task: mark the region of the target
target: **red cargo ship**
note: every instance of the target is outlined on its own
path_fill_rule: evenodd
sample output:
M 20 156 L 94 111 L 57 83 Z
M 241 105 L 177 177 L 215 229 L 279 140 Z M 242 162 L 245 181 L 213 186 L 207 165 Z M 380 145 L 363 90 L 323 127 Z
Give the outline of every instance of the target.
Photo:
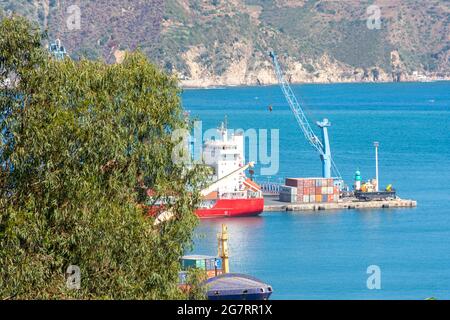
M 254 167 L 252 162 L 244 166 L 244 137 L 242 133 L 238 133 L 228 136 L 226 125 L 223 123 L 218 129 L 219 139 L 206 141 L 204 145 L 202 157 L 206 165 L 210 166 L 213 170 L 214 174 L 211 178 L 212 182 L 210 186 L 201 192 L 204 198 L 200 206 L 196 211 L 197 215 L 201 218 L 224 217 L 251 216 L 260 214 L 264 208 L 264 201 L 260 186 L 245 176 L 245 170 L 250 167 Z
M 236 134 L 228 137 L 227 130 L 223 123 L 222 126 L 218 129 L 220 138 L 217 140 L 210 140 L 205 142 L 202 155 L 203 162 L 212 168 L 213 174 L 210 178 L 211 182 L 209 186 L 200 192 L 203 199 L 195 212 L 201 218 L 235 217 L 250 216 L 254 216 L 260 214 L 264 209 L 264 200 L 260 186 L 246 176 L 244 171 L 253 166 L 253 162 L 244 165 L 244 138 L 242 134 Z M 161 210 L 164 204 L 153 205 L 148 214 L 157 216 L 155 224 L 171 218 L 172 214 L 168 211 Z M 152 193 L 149 189 L 148 194 L 150 198 Z
M 263 211 L 264 207 L 264 198 L 256 198 L 254 199 L 219 199 L 215 200 L 214 206 L 210 208 L 200 208 L 196 210 L 196 214 L 201 218 L 227 217 L 250 216 L 258 215 Z
M 196 210 L 196 214 L 201 218 L 227 217 L 250 216 L 254 216 L 260 214 L 264 208 L 264 200 L 261 194 L 261 191 L 258 185 L 249 179 L 248 179 L 243 182 L 247 190 L 247 197 L 235 198 L 219 198 L 217 192 L 212 193 L 202 201 L 201 206 Z

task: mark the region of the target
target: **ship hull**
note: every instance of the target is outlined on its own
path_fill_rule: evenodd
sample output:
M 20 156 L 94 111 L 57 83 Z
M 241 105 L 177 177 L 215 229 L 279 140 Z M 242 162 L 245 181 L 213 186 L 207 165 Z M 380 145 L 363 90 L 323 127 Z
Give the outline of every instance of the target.
M 196 213 L 199 218 L 208 218 L 231 217 L 256 216 L 263 212 L 264 208 L 264 198 L 249 198 L 247 199 L 217 199 L 212 207 L 204 208 L 201 207 L 196 210 Z

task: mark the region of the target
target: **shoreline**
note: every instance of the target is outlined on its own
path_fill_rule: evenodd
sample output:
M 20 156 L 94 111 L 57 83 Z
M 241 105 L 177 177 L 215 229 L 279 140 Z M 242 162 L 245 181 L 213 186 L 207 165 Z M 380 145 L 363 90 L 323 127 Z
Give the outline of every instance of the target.
M 429 83 L 450 82 L 450 77 L 445 79 L 434 80 L 426 81 L 413 81 L 415 80 L 407 81 L 353 81 L 331 82 L 293 82 L 289 85 L 338 85 L 361 84 L 398 84 L 405 83 L 403 84 L 418 83 Z M 262 84 L 255 84 L 223 85 L 201 86 L 183 85 L 180 79 L 180 87 L 184 90 L 198 90 L 202 89 L 213 90 L 219 90 L 233 88 L 250 88 L 265 87 L 278 86 L 278 83 Z

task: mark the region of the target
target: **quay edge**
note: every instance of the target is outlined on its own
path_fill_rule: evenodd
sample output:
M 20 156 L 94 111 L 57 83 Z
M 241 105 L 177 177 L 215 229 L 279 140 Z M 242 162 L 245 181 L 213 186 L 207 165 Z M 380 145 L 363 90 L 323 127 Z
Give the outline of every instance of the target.
M 264 206 L 264 212 L 298 211 L 314 211 L 331 210 L 354 209 L 398 208 L 411 208 L 417 206 L 417 201 L 413 200 L 399 199 L 394 200 L 372 201 L 341 201 L 334 203 L 305 203 L 301 204 L 295 203 L 280 203 L 282 202 L 273 203 L 277 201 L 271 201 L 271 203 Z

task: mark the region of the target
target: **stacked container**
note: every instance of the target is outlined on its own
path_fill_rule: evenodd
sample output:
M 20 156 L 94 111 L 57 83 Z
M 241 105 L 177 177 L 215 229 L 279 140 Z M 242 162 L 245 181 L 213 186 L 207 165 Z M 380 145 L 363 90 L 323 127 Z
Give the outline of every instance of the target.
M 338 202 L 339 198 L 339 188 L 334 186 L 334 179 L 330 178 L 286 178 L 286 186 L 292 187 L 297 189 L 297 203 L 319 203 Z
M 207 274 L 207 278 L 209 278 L 222 274 L 222 259 L 218 257 L 201 255 L 189 255 L 187 256 L 183 256 L 180 260 L 182 271 L 186 271 L 190 268 L 195 268 L 205 270 Z
M 298 199 L 297 198 L 297 188 L 289 186 L 281 186 L 280 189 L 279 200 L 283 202 L 296 203 L 297 203 Z

